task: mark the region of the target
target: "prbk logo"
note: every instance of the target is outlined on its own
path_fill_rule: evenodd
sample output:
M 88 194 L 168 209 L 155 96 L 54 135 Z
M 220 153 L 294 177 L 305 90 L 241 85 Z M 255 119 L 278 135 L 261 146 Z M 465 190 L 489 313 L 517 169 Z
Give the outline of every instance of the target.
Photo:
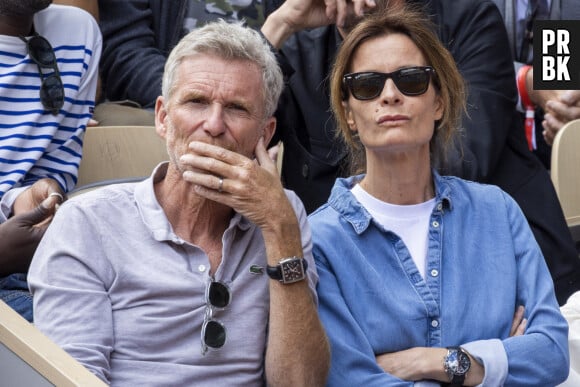
M 534 39 L 533 43 L 534 55 L 533 67 L 534 73 L 534 89 L 541 90 L 565 90 L 580 89 L 580 20 L 538 20 L 534 21 L 533 35 Z

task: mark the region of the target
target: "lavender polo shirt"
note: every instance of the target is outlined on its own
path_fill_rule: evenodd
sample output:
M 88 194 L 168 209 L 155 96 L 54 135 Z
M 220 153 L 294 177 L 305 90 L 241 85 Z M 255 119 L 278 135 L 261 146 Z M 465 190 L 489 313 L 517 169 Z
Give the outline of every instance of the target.
M 223 259 L 214 277 L 231 288 L 231 304 L 223 310 L 214 310 L 213 317 L 225 325 L 227 332 L 226 344 L 219 350 L 210 350 L 205 356 L 201 356 L 201 329 L 205 312 L 205 290 L 210 279 L 208 258 L 200 248 L 185 241 L 175 234 L 154 194 L 153 182 L 164 178 L 168 164 L 160 164 L 149 179 L 139 183 L 114 185 L 73 198 L 61 206 L 39 247 L 30 268 L 29 283 L 34 296 L 34 319 L 37 327 L 100 378 L 114 386 L 204 386 L 229 385 L 260 386 L 264 384 L 264 358 L 267 342 L 269 311 L 269 279 L 266 274 L 253 274 L 249 268 L 255 265 L 264 269 L 267 263 L 264 244 L 260 229 L 239 214 L 234 216 L 223 236 Z M 287 195 L 298 216 L 305 258 L 309 261 L 308 278 L 313 297 L 318 278 L 312 256 L 311 235 L 303 205 L 294 193 L 287 191 Z

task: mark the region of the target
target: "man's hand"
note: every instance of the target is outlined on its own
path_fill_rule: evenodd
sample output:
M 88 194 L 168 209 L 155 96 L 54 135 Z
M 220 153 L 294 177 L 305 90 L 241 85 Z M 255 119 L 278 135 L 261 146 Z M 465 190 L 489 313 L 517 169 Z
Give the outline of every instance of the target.
M 563 125 L 570 121 L 580 118 L 580 90 L 560 90 L 556 99 L 551 99 L 547 101 L 544 108 L 545 112 L 544 120 L 542 123 L 544 130 L 543 135 L 548 145 L 552 145 L 556 135 Z
M 261 137 L 255 149 L 256 160 L 252 160 L 235 152 L 202 142 L 192 142 L 189 147 L 192 153 L 181 156 L 180 162 L 192 169 L 183 173 L 184 180 L 194 184 L 194 188 L 198 194 L 208 199 L 227 205 L 246 217 L 261 228 L 268 227 L 273 219 L 279 221 L 281 216 L 296 216 L 284 192 L 275 164 L 268 153 Z
M 354 17 L 362 17 L 364 12 L 375 7 L 376 5 L 374 0 L 286 0 L 280 7 L 267 18 L 262 28 L 262 32 L 274 47 L 280 48 L 288 37 L 294 33 L 305 29 L 314 28 L 334 24 L 340 27 L 344 26 L 348 19 Z
M 12 273 L 23 273 L 27 272 L 33 255 L 48 225 L 49 221 L 56 211 L 57 205 L 62 202 L 61 197 L 54 195 L 48 197 L 35 208 L 27 212 L 13 216 L 0 225 L 0 276 L 5 276 Z
M 544 139 L 548 145 L 552 145 L 555 136 L 564 124 L 572 120 L 580 118 L 580 90 L 537 90 L 533 89 L 533 67 L 526 75 L 526 88 L 529 96 L 533 104 L 542 108 L 545 113 L 543 123 L 542 121 Z

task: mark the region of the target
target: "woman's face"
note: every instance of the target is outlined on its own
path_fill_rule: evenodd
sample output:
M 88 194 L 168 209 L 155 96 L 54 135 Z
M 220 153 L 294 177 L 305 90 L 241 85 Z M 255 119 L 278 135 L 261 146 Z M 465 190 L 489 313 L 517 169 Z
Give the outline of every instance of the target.
M 443 111 L 441 101 L 431 81 L 426 92 L 420 95 L 408 96 L 402 93 L 394 83 L 392 77 L 386 80 L 381 93 L 376 98 L 368 100 L 358 100 L 350 93 L 344 104 L 348 125 L 352 131 L 357 132 L 368 154 L 376 152 L 388 155 L 407 154 L 417 152 L 429 152 L 429 144 L 434 132 L 435 121 L 441 119 Z M 352 73 L 371 71 L 388 73 L 405 68 L 427 65 L 423 54 L 409 37 L 400 33 L 395 33 L 370 39 L 360 45 L 354 53 L 352 64 Z

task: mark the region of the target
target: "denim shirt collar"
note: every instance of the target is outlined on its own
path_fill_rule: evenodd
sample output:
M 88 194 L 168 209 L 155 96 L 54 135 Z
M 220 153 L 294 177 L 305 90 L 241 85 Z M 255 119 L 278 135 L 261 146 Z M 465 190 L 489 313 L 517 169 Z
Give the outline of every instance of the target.
M 345 178 L 338 178 L 335 183 L 328 201 L 328 205 L 339 213 L 346 221 L 350 223 L 357 234 L 363 233 L 370 225 L 372 217 L 369 213 L 354 196 L 351 192 L 352 187 L 362 180 L 366 175 L 362 174 Z M 432 173 L 434 181 L 436 201 L 435 208 L 441 210 L 452 210 L 451 189 L 450 185 L 446 182 L 445 178 L 441 176 L 433 169 Z

